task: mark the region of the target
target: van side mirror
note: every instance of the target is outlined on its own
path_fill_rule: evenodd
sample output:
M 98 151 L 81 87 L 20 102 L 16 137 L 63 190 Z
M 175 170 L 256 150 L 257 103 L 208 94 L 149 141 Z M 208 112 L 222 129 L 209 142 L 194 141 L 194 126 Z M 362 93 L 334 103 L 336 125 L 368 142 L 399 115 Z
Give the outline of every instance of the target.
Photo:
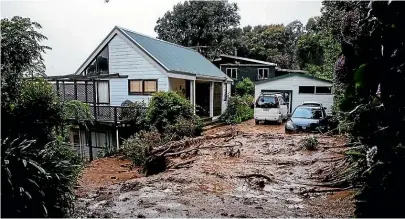
M 289 118 L 291 118 L 292 114 L 290 113 L 288 113 L 287 116 Z
M 323 107 L 324 110 L 328 109 L 326 108 L 328 107 Z

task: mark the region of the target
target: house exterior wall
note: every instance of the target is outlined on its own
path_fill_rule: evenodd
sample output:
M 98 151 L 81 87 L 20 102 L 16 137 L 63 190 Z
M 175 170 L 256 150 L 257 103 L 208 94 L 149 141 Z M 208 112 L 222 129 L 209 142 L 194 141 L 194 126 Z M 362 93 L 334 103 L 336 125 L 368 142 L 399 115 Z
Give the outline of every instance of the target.
M 224 64 L 223 63 L 220 67 L 221 71 L 223 71 L 226 75 L 226 68 L 237 68 L 237 79 L 233 79 L 234 81 L 235 86 L 238 82 L 243 80 L 243 78 L 248 78 L 252 80 L 253 81 L 258 81 L 258 69 L 261 68 L 269 68 L 269 78 L 275 77 L 275 66 L 265 66 L 261 65 L 251 66 L 253 65 L 247 66 L 239 66 Z
M 255 89 L 255 98 L 256 100 L 262 90 L 292 90 L 292 110 L 293 110 L 304 101 L 317 101 L 322 103 L 326 108 L 327 113 L 331 113 L 333 102 L 333 94 L 299 94 L 299 86 L 332 86 L 332 83 L 307 78 L 298 76 L 289 77 L 261 84 L 256 84 Z
M 110 74 L 117 73 L 121 75 L 128 75 L 128 78 L 122 78 L 110 79 L 110 105 L 119 106 L 123 101 L 128 100 L 135 102 L 144 100 L 147 104 L 152 95 L 128 95 L 128 80 L 133 79 L 158 79 L 158 91 L 169 91 L 169 86 L 168 77 L 164 74 L 150 61 L 144 56 L 140 50 L 129 44 L 120 35 L 116 35 L 109 43 L 109 70 Z

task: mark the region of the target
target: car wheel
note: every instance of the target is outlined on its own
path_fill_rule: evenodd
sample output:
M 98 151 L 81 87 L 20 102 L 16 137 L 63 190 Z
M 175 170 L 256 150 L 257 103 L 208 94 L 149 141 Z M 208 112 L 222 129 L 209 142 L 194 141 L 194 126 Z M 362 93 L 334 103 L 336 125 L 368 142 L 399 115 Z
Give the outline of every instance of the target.
M 285 133 L 287 134 L 291 134 L 293 132 L 291 131 L 286 128 L 285 129 Z
M 255 120 L 255 124 L 258 125 L 259 123 L 259 121 L 257 120 Z

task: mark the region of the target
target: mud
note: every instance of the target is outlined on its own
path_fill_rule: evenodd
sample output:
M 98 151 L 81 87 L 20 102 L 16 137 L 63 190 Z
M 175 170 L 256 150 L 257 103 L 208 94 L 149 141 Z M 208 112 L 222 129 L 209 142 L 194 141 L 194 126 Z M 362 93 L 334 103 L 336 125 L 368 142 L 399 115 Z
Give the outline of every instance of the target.
M 224 142 L 225 139 L 216 139 L 204 142 L 203 146 L 232 144 L 240 141 L 243 145 L 233 149 L 240 149 L 240 157 L 230 157 L 226 152 L 228 148 L 219 148 L 199 150 L 197 155 L 182 156 L 171 161 L 175 163 L 192 158 L 196 160 L 187 168 L 174 169 L 148 177 L 140 177 L 106 186 L 90 189 L 76 200 L 76 217 L 236 217 L 240 218 L 249 217 L 352 217 L 354 208 L 351 191 L 314 193 L 302 195 L 302 191 L 328 188 L 316 186 L 320 182 L 313 179 L 323 174 L 325 170 L 332 167 L 341 155 L 343 147 L 334 147 L 345 142 L 343 138 L 319 136 L 320 148 L 314 151 L 307 151 L 300 146 L 300 141 L 306 135 L 286 135 L 281 132 L 273 131 L 262 131 L 266 126 L 255 126 L 259 129 L 254 131 L 250 124 L 245 124 L 248 128 L 244 129 L 239 125 L 238 129 L 246 133 L 237 136 L 228 142 Z M 242 178 L 249 174 L 261 174 L 269 178 L 255 177 Z M 269 125 L 268 130 L 281 130 L 282 126 L 274 127 Z M 217 132 L 228 127 L 219 127 Z

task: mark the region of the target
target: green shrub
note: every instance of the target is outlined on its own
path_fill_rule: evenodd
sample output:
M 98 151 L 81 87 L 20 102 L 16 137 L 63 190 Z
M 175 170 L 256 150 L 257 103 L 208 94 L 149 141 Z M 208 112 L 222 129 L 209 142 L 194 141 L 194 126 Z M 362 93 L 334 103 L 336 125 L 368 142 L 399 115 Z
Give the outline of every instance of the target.
M 147 106 L 144 101 L 140 101 L 142 102 L 130 102 L 125 104 L 125 108 L 122 109 L 121 116 L 121 120 L 123 120 L 123 124 L 125 124 L 126 130 L 124 131 L 131 133 L 131 135 L 138 132 L 142 130 L 148 130 L 149 128 L 149 123 L 147 117 Z
M 123 152 L 126 157 L 132 160 L 132 163 L 136 166 L 140 166 L 144 165 L 147 157 L 150 151 L 155 147 L 162 144 L 164 141 L 159 133 L 155 131 L 141 131 L 127 139 L 123 143 Z
M 53 139 L 52 134 L 56 127 L 60 126 L 64 120 L 63 111 L 63 106 L 58 97 L 49 83 L 43 79 L 30 79 L 24 81 L 22 85 L 20 97 L 13 103 L 13 107 L 9 112 L 13 118 L 7 125 L 2 127 L 8 131 L 6 134 L 2 129 L 2 135 L 12 138 L 17 138 L 24 135 L 26 139 L 36 139 L 38 143 L 44 145 Z M 10 118 L 4 118 L 8 120 Z
M 178 118 L 175 124 L 171 125 L 169 125 L 168 124 L 166 133 L 170 133 L 175 135 L 176 137 L 180 138 L 185 136 L 188 137 L 200 136 L 203 130 L 203 124 L 202 120 L 198 117 L 194 116 L 190 119 L 185 119 L 182 117 Z
M 237 83 L 235 87 L 235 90 L 236 94 L 240 96 L 251 95 L 253 96 L 254 94 L 254 89 L 255 87 L 253 82 L 248 78 L 243 78 L 243 80 Z
M 57 142 L 53 142 L 43 146 L 36 144 L 35 140 L 23 140 L 17 139 L 13 140 L 7 139 L 2 142 L 2 200 L 2 217 L 66 217 L 70 215 L 73 209 L 74 193 L 73 187 L 79 175 L 82 165 L 80 157 L 66 145 Z
M 253 110 L 251 106 L 253 102 L 253 97 L 249 95 L 246 95 L 242 97 L 238 96 L 234 96 L 230 97 L 228 101 L 228 105 L 224 113 L 221 115 L 220 120 L 228 124 L 238 124 L 242 122 L 253 118 Z
M 195 125 L 187 126 L 193 129 L 189 132 L 197 134 L 201 131 L 198 130 L 202 129 L 202 124 L 197 116 L 193 113 L 193 108 L 190 102 L 186 99 L 174 92 L 159 92 L 154 94 L 149 104 L 147 115 L 149 121 L 151 125 L 155 127 L 159 133 L 163 134 L 172 126 L 176 126 L 176 125 L 179 121 L 179 119 L 189 121 Z M 181 125 L 177 124 L 177 127 Z

